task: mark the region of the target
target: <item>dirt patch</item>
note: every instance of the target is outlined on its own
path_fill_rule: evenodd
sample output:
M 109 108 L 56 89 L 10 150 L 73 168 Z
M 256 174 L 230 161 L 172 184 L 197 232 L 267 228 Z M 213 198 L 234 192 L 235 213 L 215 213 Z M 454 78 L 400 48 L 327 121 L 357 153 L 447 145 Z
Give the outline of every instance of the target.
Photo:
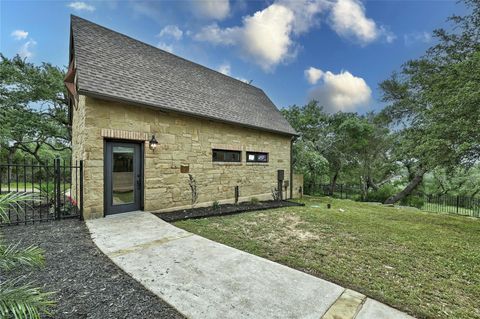
M 275 201 L 262 201 L 257 203 L 245 202 L 237 204 L 224 204 L 215 209 L 212 207 L 202 207 L 171 212 L 164 213 L 156 212 L 152 212 L 158 217 L 167 222 L 171 222 L 188 219 L 202 218 L 206 217 L 228 215 L 252 211 L 256 211 L 277 208 L 293 206 L 304 206 L 304 204 L 287 201 Z
M 60 319 L 67 318 L 109 319 L 120 318 L 183 318 L 177 311 L 133 279 L 111 262 L 109 258 L 99 251 L 92 241 L 84 223 L 77 220 L 63 220 L 25 226 L 13 226 L 0 228 L 0 232 L 4 235 L 7 244 L 21 241 L 21 246 L 36 245 L 45 250 L 46 265 L 44 269 L 33 271 L 28 277 L 27 281 L 32 281 L 45 291 L 54 291 L 53 299 L 57 304 L 52 310 L 52 318 Z M 2 273 L 0 278 L 15 277 L 16 273 Z
M 285 236 L 297 239 L 301 241 L 306 241 L 319 239 L 319 236 L 305 229 L 298 227 L 306 223 L 297 215 L 292 215 L 288 214 L 283 216 L 278 219 L 282 226 L 283 231 Z

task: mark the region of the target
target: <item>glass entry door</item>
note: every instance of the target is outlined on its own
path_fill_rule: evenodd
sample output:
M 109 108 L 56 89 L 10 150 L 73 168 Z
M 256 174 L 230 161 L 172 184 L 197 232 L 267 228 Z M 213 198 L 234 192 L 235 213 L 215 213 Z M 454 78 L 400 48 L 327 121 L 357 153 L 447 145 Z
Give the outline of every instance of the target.
M 141 144 L 119 142 L 106 142 L 105 171 L 105 200 L 106 214 L 112 214 L 137 210 L 141 209 L 142 194 L 143 186 L 143 173 L 141 157 Z

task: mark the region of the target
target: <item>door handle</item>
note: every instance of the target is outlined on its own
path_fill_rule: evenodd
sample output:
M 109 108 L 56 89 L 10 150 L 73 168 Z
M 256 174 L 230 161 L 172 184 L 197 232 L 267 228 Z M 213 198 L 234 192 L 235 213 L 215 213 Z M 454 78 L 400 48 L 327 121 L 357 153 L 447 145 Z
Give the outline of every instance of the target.
M 137 175 L 137 189 L 140 190 L 141 188 L 141 182 L 140 175 Z

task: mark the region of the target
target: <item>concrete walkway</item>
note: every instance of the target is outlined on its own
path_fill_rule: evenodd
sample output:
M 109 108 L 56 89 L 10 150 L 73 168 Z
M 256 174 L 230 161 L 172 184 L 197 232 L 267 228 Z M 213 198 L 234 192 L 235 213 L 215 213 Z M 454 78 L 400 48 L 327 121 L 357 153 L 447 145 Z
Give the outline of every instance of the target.
M 150 290 L 189 318 L 195 319 L 216 318 L 280 318 L 393 319 L 413 318 L 396 310 L 368 298 L 363 295 L 318 278 L 270 261 L 209 240 L 175 227 L 146 212 L 133 212 L 110 216 L 105 218 L 87 221 L 87 225 L 97 246 L 121 268 Z

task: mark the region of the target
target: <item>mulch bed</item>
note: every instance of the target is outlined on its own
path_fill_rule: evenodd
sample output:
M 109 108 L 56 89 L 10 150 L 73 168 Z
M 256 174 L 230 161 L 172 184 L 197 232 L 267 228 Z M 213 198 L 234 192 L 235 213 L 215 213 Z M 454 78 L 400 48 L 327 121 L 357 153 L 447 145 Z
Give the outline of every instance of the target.
M 171 222 L 188 219 L 204 218 L 205 217 L 218 216 L 234 214 L 246 212 L 293 206 L 304 206 L 304 203 L 299 203 L 287 201 L 275 201 L 272 200 L 268 201 L 263 201 L 256 203 L 248 202 L 244 202 L 237 204 L 225 204 L 219 205 L 219 207 L 215 209 L 211 206 L 207 207 L 201 207 L 176 211 L 163 213 L 159 212 L 152 212 L 158 217 L 167 222 Z
M 32 271 L 26 280 L 34 282 L 45 291 L 54 291 L 52 298 L 56 303 L 52 311 L 52 318 L 87 318 L 92 319 L 143 318 L 184 318 L 177 311 L 133 279 L 120 269 L 94 245 L 84 223 L 77 220 L 65 220 L 41 223 L 36 225 L 1 227 L 0 231 L 4 236 L 4 241 L 13 243 L 21 241 L 21 246 L 36 245 L 45 250 L 46 266 L 42 269 Z M 15 277 L 18 273 L 13 272 L 1 275 Z

